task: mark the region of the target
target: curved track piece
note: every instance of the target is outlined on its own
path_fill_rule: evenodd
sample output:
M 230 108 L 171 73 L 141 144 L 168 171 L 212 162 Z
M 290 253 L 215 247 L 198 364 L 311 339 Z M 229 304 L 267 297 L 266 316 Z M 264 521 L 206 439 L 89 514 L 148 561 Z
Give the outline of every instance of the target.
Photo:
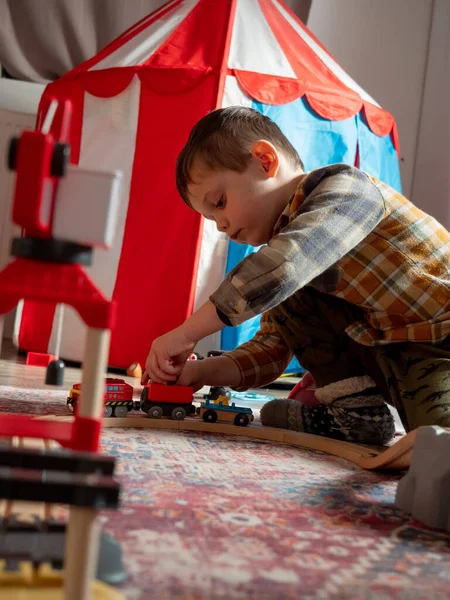
M 140 415 L 121 418 L 103 419 L 103 428 L 142 428 L 199 431 L 207 433 L 217 433 L 283 443 L 299 447 L 316 450 L 348 460 L 366 470 L 388 470 L 399 471 L 409 468 L 412 452 L 416 437 L 416 429 L 410 432 L 388 447 L 367 446 L 304 433 L 269 427 L 253 426 L 242 428 L 223 423 L 206 423 L 198 419 L 186 419 L 182 421 L 176 421 L 168 419 L 152 420 Z M 73 417 L 55 417 L 55 419 L 71 421 Z

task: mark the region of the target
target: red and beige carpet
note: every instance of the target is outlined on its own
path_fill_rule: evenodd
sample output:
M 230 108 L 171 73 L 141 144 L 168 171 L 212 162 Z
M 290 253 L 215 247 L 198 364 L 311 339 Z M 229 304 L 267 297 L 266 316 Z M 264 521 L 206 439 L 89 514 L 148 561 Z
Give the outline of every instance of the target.
M 365 472 L 345 461 L 316 452 L 240 438 L 182 432 L 123 429 L 106 429 L 103 436 L 103 449 L 117 457 L 117 475 L 122 485 L 122 503 L 119 511 L 101 513 L 102 527 L 121 543 L 129 579 L 121 588 L 127 600 L 213 600 L 297 600 L 360 599 L 381 600 L 437 600 L 450 598 L 450 534 L 428 529 L 394 507 L 396 484 L 401 475 Z M 0 410 L 36 414 L 65 414 L 65 391 L 20 389 L 0 385 Z

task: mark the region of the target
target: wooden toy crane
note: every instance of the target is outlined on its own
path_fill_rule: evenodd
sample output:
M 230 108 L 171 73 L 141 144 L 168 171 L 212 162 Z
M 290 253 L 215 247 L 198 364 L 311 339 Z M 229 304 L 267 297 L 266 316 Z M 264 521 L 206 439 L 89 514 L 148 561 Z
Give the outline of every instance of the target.
M 52 101 L 40 131 L 25 131 L 10 143 L 9 166 L 17 172 L 13 209 L 13 221 L 22 228 L 23 236 L 13 241 L 12 252 L 14 259 L 0 273 L 0 315 L 7 313 L 23 298 L 43 303 L 68 304 L 78 311 L 88 328 L 86 347 L 83 365 L 82 390 L 76 417 L 73 423 L 63 423 L 14 414 L 0 414 L 0 437 L 20 436 L 55 440 L 65 447 L 74 451 L 98 452 L 103 412 L 103 390 L 114 311 L 114 304 L 104 296 L 84 271 L 83 266 L 90 264 L 94 246 L 110 247 L 112 241 L 121 173 L 93 171 L 69 165 L 70 150 L 69 137 L 72 108 L 70 101 L 60 103 Z M 65 598 L 72 600 L 86 600 L 91 597 L 91 583 L 95 567 L 99 533 L 96 524 L 96 509 L 74 501 L 71 508 L 66 539 L 65 572 Z M 91 208 L 88 220 L 83 205 L 87 199 Z

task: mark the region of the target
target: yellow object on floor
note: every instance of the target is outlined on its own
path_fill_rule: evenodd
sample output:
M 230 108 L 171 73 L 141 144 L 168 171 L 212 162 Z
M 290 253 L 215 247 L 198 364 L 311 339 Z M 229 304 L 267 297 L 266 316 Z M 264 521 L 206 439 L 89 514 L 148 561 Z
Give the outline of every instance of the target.
M 53 570 L 49 564 L 42 564 L 35 570 L 30 562 L 21 562 L 18 569 L 13 571 L 6 569 L 4 560 L 0 560 L 0 600 L 64 600 L 64 580 L 62 576 L 62 572 Z M 92 600 L 125 600 L 125 597 L 118 591 L 103 583 L 98 581 L 94 581 L 92 587 Z
M 129 376 L 141 379 L 142 375 L 142 368 L 140 364 L 136 362 L 131 364 L 128 368 L 126 372 L 128 376 Z

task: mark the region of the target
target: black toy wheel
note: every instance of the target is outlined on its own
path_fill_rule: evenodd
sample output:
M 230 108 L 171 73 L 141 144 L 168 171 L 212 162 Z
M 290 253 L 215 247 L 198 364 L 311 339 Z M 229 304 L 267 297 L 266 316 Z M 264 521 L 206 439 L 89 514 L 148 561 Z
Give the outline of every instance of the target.
M 118 418 L 123 418 L 127 416 L 128 410 L 127 406 L 125 405 L 119 405 L 121 406 L 116 406 L 114 412 L 114 416 Z
M 171 416 L 173 420 L 183 420 L 186 416 L 186 410 L 182 407 L 177 407 L 172 410 Z
M 51 164 L 51 176 L 64 177 L 67 173 L 67 167 L 69 162 L 70 156 L 70 147 L 68 144 L 56 142 L 54 146 Z
M 16 169 L 17 161 L 17 156 L 19 140 L 16 136 L 10 140 L 8 155 L 8 167 L 11 171 Z
M 216 411 L 212 410 L 206 410 L 203 414 L 203 420 L 206 422 L 215 423 L 217 420 L 217 415 Z
M 148 418 L 158 419 L 162 417 L 163 413 L 163 409 L 159 406 L 154 406 L 150 407 L 147 413 Z
M 234 424 L 237 426 L 241 426 L 244 427 L 248 425 L 249 423 L 249 419 L 247 415 L 242 413 L 238 413 L 240 414 L 237 414 L 234 420 Z

